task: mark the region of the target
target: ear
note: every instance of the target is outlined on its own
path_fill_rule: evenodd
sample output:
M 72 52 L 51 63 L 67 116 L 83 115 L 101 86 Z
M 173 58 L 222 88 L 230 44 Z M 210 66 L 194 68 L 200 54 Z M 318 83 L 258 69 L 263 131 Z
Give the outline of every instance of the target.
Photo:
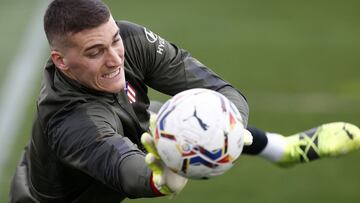
M 68 67 L 65 62 L 64 56 L 58 51 L 54 50 L 52 50 L 51 53 L 51 57 L 53 62 L 56 66 L 57 67 L 61 70 L 65 71 L 69 68 Z

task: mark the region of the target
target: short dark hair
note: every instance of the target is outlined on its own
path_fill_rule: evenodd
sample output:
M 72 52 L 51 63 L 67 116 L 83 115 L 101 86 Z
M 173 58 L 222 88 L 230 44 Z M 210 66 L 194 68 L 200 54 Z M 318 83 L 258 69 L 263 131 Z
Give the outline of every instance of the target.
M 74 34 L 84 30 L 97 27 L 108 21 L 110 17 L 110 11 L 107 5 L 100 0 L 53 0 L 49 5 L 45 13 L 44 18 L 44 28 L 46 36 L 50 46 L 53 46 L 54 40 L 58 38 L 62 38 L 69 34 Z

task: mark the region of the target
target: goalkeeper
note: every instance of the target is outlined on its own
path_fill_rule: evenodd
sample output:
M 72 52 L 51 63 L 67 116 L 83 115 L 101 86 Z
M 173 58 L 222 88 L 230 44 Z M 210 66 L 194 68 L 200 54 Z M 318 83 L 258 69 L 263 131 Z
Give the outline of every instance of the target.
M 154 197 L 178 193 L 185 187 L 187 179 L 177 175 L 167 168 L 157 156 L 152 143 L 152 138 L 149 134 L 149 99 L 147 95 L 147 86 L 169 95 L 193 88 L 206 88 L 220 92 L 230 99 L 239 109 L 246 127 L 249 113 L 247 102 L 242 94 L 184 50 L 155 34 L 145 27 L 127 21 L 114 21 L 108 7 L 99 0 L 52 0 L 44 16 L 44 28 L 51 49 L 50 58 L 43 72 L 43 79 L 37 103 L 36 115 L 34 119 L 31 138 L 22 155 L 11 184 L 10 202 L 119 202 L 126 198 Z M 289 165 L 349 152 L 359 148 L 360 131 L 356 126 L 345 123 L 333 123 L 321 126 L 312 130 L 286 137 L 277 134 L 267 133 L 254 128 L 248 128 L 253 136 L 253 144 L 244 148 L 245 154 L 258 154 L 281 165 Z

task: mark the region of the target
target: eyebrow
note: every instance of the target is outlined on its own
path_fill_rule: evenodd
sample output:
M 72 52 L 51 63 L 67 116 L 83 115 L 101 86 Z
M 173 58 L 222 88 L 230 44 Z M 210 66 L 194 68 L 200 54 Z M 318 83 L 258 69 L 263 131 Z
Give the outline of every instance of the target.
M 90 50 L 98 47 L 102 47 L 104 45 L 100 44 L 97 44 L 93 45 L 85 49 L 84 52 L 86 52 Z M 120 36 L 120 32 L 119 28 L 115 34 L 114 33 L 113 39 L 115 39 L 119 34 Z

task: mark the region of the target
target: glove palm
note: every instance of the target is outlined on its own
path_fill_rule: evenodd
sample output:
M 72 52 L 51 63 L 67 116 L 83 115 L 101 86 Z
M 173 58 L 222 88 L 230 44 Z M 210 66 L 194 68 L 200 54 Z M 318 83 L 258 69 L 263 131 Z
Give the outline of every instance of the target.
M 152 180 L 157 190 L 161 193 L 165 195 L 172 194 L 178 194 L 185 186 L 188 180 L 188 179 L 177 174 L 167 167 L 161 159 L 157 151 L 155 146 L 153 137 L 148 133 L 143 133 L 141 137 L 141 141 L 148 153 L 145 158 L 146 163 L 153 172 L 152 176 Z M 150 120 L 150 129 L 153 133 L 155 129 L 156 115 L 152 114 Z

